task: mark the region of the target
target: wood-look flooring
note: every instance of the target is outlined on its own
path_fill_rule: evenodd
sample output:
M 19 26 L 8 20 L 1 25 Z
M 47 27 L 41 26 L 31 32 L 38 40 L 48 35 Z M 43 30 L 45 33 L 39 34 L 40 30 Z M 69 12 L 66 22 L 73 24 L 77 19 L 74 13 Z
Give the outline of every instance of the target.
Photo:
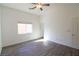
M 2 50 L 1 56 L 79 56 L 79 50 L 75 49 L 62 45 L 52 42 L 48 41 L 43 41 L 43 39 L 39 40 L 38 40 L 26 42 L 18 44 L 12 46 L 4 47 Z

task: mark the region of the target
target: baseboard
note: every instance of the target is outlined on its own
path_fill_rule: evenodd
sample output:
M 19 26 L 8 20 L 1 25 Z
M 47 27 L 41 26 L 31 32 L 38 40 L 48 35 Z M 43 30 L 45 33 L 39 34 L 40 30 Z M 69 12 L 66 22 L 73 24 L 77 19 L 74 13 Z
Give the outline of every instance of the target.
M 50 40 L 47 40 L 57 44 L 65 46 L 70 48 L 79 50 L 78 48 L 75 48 L 71 46 L 65 44 L 61 44 L 61 43 Z
M 29 42 L 41 39 L 43 39 L 43 37 L 38 37 L 40 38 L 33 39 L 26 41 L 18 43 L 13 44 L 6 46 L 3 47 L 3 48 L 12 46 L 17 45 L 23 43 Z

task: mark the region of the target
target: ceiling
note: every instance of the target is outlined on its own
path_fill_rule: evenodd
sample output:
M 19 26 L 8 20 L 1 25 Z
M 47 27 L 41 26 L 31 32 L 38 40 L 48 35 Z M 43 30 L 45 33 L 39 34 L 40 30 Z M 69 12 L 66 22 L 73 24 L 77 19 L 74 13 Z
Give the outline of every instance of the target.
M 16 9 L 26 12 L 27 12 L 38 15 L 42 15 L 42 11 L 40 11 L 40 9 L 29 10 L 30 7 L 31 9 L 32 5 L 31 3 L 3 3 L 1 4 L 0 5 L 1 5 L 5 6 Z
M 50 7 L 46 6 L 48 7 L 44 6 L 43 8 L 44 10 L 42 11 L 40 11 L 40 9 L 29 10 L 29 8 L 33 7 L 31 3 L 0 3 L 0 5 L 6 6 L 12 8 L 26 12 L 27 12 L 38 15 L 43 15 L 43 13 L 45 9 L 46 10 Z M 50 6 L 53 6 L 53 9 L 55 5 L 56 5 L 60 6 L 59 5 L 63 6 L 65 5 L 68 6 L 66 5 L 71 6 L 75 6 L 79 8 L 79 4 L 75 3 L 71 3 L 67 4 L 69 3 L 65 4 L 67 3 L 63 4 L 50 4 Z

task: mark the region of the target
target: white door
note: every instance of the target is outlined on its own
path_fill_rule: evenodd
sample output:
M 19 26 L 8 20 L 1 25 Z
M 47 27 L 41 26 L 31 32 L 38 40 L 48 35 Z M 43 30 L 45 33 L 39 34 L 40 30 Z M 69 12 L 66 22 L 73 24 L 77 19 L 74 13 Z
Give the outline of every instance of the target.
M 77 17 L 76 17 L 72 19 L 72 45 L 74 48 L 78 48 L 79 44 L 78 46 L 79 38 L 78 40 L 79 33 L 78 35 L 79 31 L 78 28 L 79 30 L 79 18 Z

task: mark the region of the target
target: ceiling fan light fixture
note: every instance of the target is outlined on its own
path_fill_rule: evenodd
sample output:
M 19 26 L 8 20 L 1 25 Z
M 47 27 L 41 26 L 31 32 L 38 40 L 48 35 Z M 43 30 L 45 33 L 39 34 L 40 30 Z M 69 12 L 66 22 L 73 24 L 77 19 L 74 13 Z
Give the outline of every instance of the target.
M 46 4 L 40 3 L 32 3 L 34 7 L 32 8 L 28 8 L 31 9 L 36 9 L 37 8 L 41 10 L 42 11 L 43 10 L 43 6 L 50 6 L 50 4 Z
M 37 8 L 42 8 L 42 5 L 36 5 Z

